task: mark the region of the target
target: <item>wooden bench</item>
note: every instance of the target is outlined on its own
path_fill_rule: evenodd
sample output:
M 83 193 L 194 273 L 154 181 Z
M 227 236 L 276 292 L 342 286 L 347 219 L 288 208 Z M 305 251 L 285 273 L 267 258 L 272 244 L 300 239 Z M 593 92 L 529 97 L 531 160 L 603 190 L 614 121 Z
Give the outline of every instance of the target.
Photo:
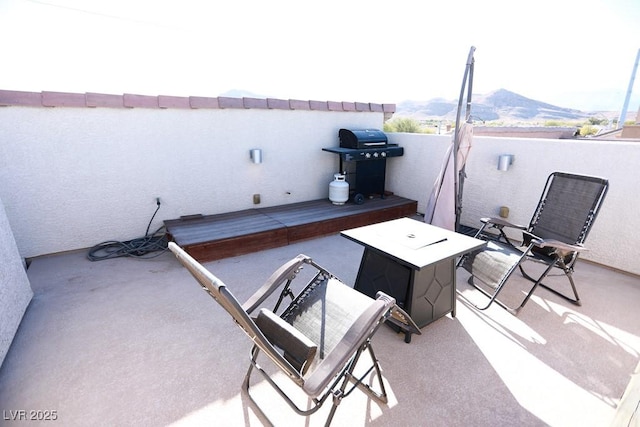
M 169 237 L 200 262 L 204 262 L 287 245 L 299 241 L 331 234 L 347 229 L 403 217 L 413 215 L 417 212 L 417 201 L 392 195 L 367 200 L 362 204 L 347 203 L 343 205 L 334 205 L 327 199 L 323 199 L 265 208 L 259 208 L 214 215 L 194 215 L 177 219 L 164 221 Z

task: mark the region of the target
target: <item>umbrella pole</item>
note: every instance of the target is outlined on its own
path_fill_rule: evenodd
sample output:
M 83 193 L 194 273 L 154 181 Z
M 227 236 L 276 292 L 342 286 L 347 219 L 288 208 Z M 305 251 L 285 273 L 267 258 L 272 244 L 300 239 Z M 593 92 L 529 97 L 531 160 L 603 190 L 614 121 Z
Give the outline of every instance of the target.
M 475 47 L 472 46 L 469 52 L 460 93 L 456 118 L 453 155 L 454 171 L 458 171 L 458 153 L 460 145 L 460 123 L 462 107 L 466 87 L 467 93 L 465 112 L 465 122 L 470 123 L 471 119 L 471 105 Z M 465 169 L 464 164 L 459 173 L 454 173 L 454 187 L 456 192 L 455 203 L 455 231 L 459 230 L 461 212 L 462 210 L 462 192 L 464 183 Z

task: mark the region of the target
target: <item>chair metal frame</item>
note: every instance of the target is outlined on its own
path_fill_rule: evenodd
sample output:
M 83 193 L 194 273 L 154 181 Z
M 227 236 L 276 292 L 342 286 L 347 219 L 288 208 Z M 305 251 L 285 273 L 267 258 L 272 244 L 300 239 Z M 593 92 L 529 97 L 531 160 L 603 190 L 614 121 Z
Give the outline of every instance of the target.
M 232 317 L 237 325 L 247 334 L 254 344 L 250 353 L 250 364 L 242 384 L 242 390 L 264 418 L 269 419 L 250 392 L 251 375 L 254 368 L 297 414 L 307 416 L 317 412 L 331 396 L 333 403 L 325 423 L 326 427 L 330 424 L 341 401 L 358 388 L 380 403 L 386 404 L 388 400 L 379 362 L 372 347 L 372 338 L 383 322 L 389 321 L 411 329 L 413 333 L 421 334 L 419 330 L 407 314 L 395 304 L 395 299 L 380 292 L 375 300 L 348 287 L 328 271 L 314 262 L 310 257 L 302 254 L 292 259 L 276 270 L 260 289 L 253 294 L 243 305 L 239 303 L 223 282 L 194 259 L 174 242 L 169 242 L 169 248 L 208 294 L 216 300 Z M 369 301 L 349 326 L 344 335 L 331 350 L 315 358 L 312 369 L 308 364 L 297 368 L 286 356 L 286 351 L 277 347 L 251 316 L 277 289 L 281 289 L 272 313 L 276 313 L 288 297 L 291 301 L 278 317 L 286 322 L 300 310 L 305 310 L 305 298 L 320 287 L 330 284 L 348 293 L 355 292 L 361 301 Z M 282 387 L 257 361 L 261 353 L 307 395 L 306 409 L 287 394 Z M 297 297 L 293 294 L 292 283 L 304 265 L 318 270 Z M 364 352 L 370 355 L 371 365 L 363 374 L 356 376 L 355 368 Z M 364 380 L 373 372 L 377 378 L 376 390 Z
M 474 237 L 489 241 L 486 247 L 463 257 L 458 264 L 471 273 L 468 283 L 490 299 L 484 307 L 475 307 L 484 311 L 494 302 L 516 315 L 522 309 L 539 286 L 544 288 L 574 304 L 580 306 L 581 302 L 573 278 L 574 267 L 581 252 L 586 250 L 584 243 L 599 212 L 608 190 L 608 181 L 603 178 L 559 172 L 554 172 L 548 177 L 540 199 L 528 226 L 517 225 L 500 218 L 481 218 L 482 225 Z M 550 215 L 548 205 L 560 195 L 561 190 L 554 187 L 555 181 L 560 182 L 564 180 L 581 182 L 588 186 L 593 186 L 588 212 L 580 212 L 585 217 L 581 229 L 571 237 L 565 236 L 559 237 L 555 231 L 543 230 L 541 224 Z M 493 293 L 488 292 L 474 282 L 474 268 L 473 261 L 480 253 L 492 259 L 491 250 L 512 256 L 512 260 L 504 271 L 501 279 L 496 281 Z M 498 295 L 517 267 L 520 271 L 523 277 L 534 283 L 518 307 L 512 308 L 498 299 Z M 568 279 L 571 289 L 571 294 L 566 294 L 543 283 L 544 279 L 551 276 L 550 272 L 555 268 L 560 269 Z M 532 261 L 547 266 L 538 278 L 526 272 L 523 265 L 525 261 Z M 523 231 L 522 245 L 508 237 L 504 230 L 509 228 Z M 497 230 L 498 234 L 487 233 L 487 230 Z M 580 197 L 580 194 L 569 194 L 573 197 Z

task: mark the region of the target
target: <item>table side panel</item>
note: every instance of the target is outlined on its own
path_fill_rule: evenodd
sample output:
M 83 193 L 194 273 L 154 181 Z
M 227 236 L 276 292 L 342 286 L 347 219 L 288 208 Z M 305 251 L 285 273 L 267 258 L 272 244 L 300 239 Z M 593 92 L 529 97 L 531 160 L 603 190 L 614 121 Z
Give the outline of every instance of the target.
M 450 313 L 455 316 L 456 293 L 455 276 L 455 259 L 448 259 L 414 272 L 414 276 L 413 289 L 411 297 L 411 315 L 413 319 L 419 327 L 423 327 L 432 322 Z

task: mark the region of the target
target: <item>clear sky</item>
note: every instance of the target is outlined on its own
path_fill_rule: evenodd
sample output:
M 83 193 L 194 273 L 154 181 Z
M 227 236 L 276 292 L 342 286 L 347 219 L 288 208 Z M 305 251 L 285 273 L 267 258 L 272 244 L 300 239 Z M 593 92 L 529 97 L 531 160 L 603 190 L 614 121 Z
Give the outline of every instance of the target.
M 311 2 L 299 0 L 0 0 L 0 33 L 1 43 L 0 89 L 8 90 L 121 93 L 187 96 L 217 96 L 235 88 L 263 96 L 290 99 L 397 103 L 404 100 L 457 99 L 470 46 L 476 46 L 475 60 L 474 93 L 484 93 L 503 88 L 534 99 L 566 107 L 588 110 L 602 108 L 620 110 L 625 97 L 640 44 L 640 0 L 446 0 L 438 2 L 423 0 L 326 0 Z M 640 75 L 636 80 L 630 111 L 637 111 L 640 89 Z

